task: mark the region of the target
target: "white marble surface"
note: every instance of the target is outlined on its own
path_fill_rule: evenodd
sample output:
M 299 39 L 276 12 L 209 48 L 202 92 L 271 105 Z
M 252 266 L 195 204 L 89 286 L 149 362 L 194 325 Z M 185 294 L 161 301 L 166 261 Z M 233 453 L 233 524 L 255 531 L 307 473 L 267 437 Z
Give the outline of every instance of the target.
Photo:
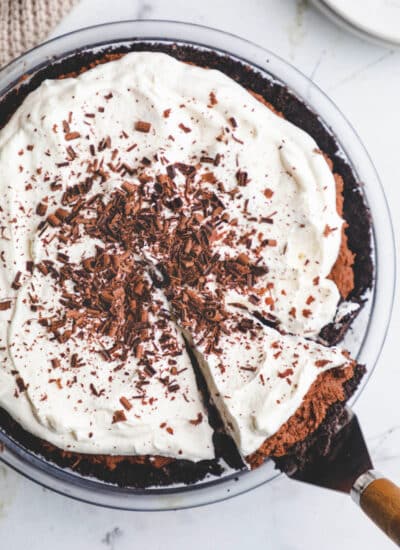
M 66 499 L 38 487 L 0 464 L 0 548 L 7 550 L 56 548 L 60 550 L 126 550 L 135 548 L 172 549 L 270 548 L 283 550 L 385 549 L 394 548 L 345 496 L 296 483 L 282 477 L 248 494 L 223 503 L 192 510 L 163 513 L 133 513 L 105 510 Z M 382 179 L 393 213 L 396 236 L 400 236 L 400 189 L 398 163 L 400 115 L 399 101 L 400 79 L 400 52 L 368 44 L 343 32 L 322 17 L 304 1 L 282 0 L 203 0 L 199 3 L 192 0 L 83 0 L 57 29 L 56 34 L 92 24 L 119 19 L 150 18 L 185 20 L 221 28 L 246 37 L 278 53 L 308 75 L 328 93 L 352 122 L 370 152 Z M 356 406 L 377 467 L 400 483 L 400 408 L 399 403 L 400 367 L 397 363 L 400 311 L 397 299 L 388 338 L 376 371 Z

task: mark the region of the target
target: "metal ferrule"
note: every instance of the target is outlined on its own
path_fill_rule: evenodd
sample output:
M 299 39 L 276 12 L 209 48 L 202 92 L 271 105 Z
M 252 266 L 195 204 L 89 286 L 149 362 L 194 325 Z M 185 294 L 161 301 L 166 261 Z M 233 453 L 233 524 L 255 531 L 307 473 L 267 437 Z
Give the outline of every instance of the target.
M 358 477 L 351 490 L 351 496 L 354 502 L 358 505 L 360 505 L 360 499 L 362 494 L 365 490 L 371 483 L 377 479 L 383 478 L 383 475 L 379 471 L 375 470 L 369 470 Z

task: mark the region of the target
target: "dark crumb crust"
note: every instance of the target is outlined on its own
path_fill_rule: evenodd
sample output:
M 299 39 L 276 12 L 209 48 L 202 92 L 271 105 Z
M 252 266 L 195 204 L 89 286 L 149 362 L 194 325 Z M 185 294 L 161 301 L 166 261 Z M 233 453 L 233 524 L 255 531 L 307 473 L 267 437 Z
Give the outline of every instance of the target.
M 354 289 L 348 299 L 362 305 L 364 292 L 372 286 L 373 276 L 373 264 L 371 254 L 371 222 L 369 212 L 351 168 L 339 154 L 335 139 L 314 112 L 281 83 L 266 78 L 246 64 L 215 52 L 182 45 L 134 42 L 127 46 L 109 47 L 97 52 L 85 51 L 73 54 L 39 70 L 32 76 L 11 89 L 1 102 L 0 119 L 1 129 L 29 93 L 38 87 L 43 80 L 77 72 L 104 58 L 107 54 L 126 53 L 132 51 L 162 51 L 182 61 L 188 61 L 200 66 L 218 69 L 246 88 L 259 94 L 287 119 L 307 132 L 314 138 L 323 152 L 329 156 L 333 163 L 333 171 L 344 179 L 344 215 L 349 227 L 347 232 L 349 249 L 355 253 L 354 276 Z M 221 456 L 232 468 L 239 470 L 243 467 L 231 439 L 222 433 L 221 421 L 215 409 L 211 406 L 211 423 L 215 431 L 214 442 L 218 459 L 194 463 L 186 460 L 173 460 L 157 468 L 148 457 L 140 464 L 127 458 L 108 468 L 104 460 L 97 460 L 93 456 L 76 453 L 66 453 L 28 433 L 4 411 L 0 408 L 0 427 L 8 436 L 28 449 L 63 468 L 70 468 L 82 475 L 89 476 L 120 486 L 142 488 L 150 486 L 163 486 L 179 483 L 192 484 L 202 479 L 208 474 L 219 475 L 223 472 L 218 460 Z M 276 460 L 277 467 L 287 473 L 295 467 L 302 467 L 314 453 L 326 452 L 334 429 L 344 410 L 344 403 L 336 403 L 329 408 L 325 419 L 316 432 L 292 447 L 286 455 Z M 321 338 L 331 346 L 339 341 L 344 335 L 354 318 L 355 314 L 346 316 L 339 324 L 330 324 L 321 331 Z M 344 384 L 346 400 L 354 393 L 365 371 L 364 367 L 357 365 L 353 377 Z M 203 380 L 199 379 L 200 388 L 209 402 L 208 394 Z
M 186 460 L 174 460 L 156 468 L 148 458 L 142 463 L 132 463 L 129 459 L 123 460 L 111 468 L 107 467 L 104 461 L 100 459 L 93 460 L 93 456 L 76 453 L 66 453 L 34 436 L 22 428 L 4 409 L 0 409 L 0 426 L 15 442 L 22 443 L 25 448 L 62 468 L 68 468 L 84 476 L 93 477 L 105 482 L 123 487 L 134 487 L 140 489 L 152 486 L 168 486 L 175 483 L 192 484 L 202 479 L 208 474 L 219 476 L 223 470 L 216 460 L 207 460 L 194 463 Z

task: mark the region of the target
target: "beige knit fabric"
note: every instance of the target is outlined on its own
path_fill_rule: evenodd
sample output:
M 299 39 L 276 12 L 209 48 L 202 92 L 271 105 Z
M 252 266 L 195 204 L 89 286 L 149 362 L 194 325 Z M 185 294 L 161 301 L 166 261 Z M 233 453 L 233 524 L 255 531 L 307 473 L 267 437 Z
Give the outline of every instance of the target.
M 78 0 L 0 0 L 0 66 L 4 65 L 20 54 L 44 40 L 55 26 Z

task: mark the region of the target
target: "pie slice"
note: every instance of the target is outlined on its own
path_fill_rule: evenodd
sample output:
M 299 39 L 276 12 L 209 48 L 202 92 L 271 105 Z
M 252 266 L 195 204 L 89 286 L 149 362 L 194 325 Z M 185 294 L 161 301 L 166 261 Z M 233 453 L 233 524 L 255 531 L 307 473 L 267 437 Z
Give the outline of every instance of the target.
M 326 347 L 298 336 L 283 334 L 236 308 L 229 308 L 230 316 L 225 321 L 217 343 L 205 334 L 187 334 L 205 378 L 213 400 L 219 411 L 226 427 L 246 463 L 252 466 L 258 465 L 269 456 L 280 456 L 317 429 L 324 419 L 328 408 L 334 403 L 344 401 L 345 397 L 343 386 L 354 374 L 356 363 L 339 347 Z

